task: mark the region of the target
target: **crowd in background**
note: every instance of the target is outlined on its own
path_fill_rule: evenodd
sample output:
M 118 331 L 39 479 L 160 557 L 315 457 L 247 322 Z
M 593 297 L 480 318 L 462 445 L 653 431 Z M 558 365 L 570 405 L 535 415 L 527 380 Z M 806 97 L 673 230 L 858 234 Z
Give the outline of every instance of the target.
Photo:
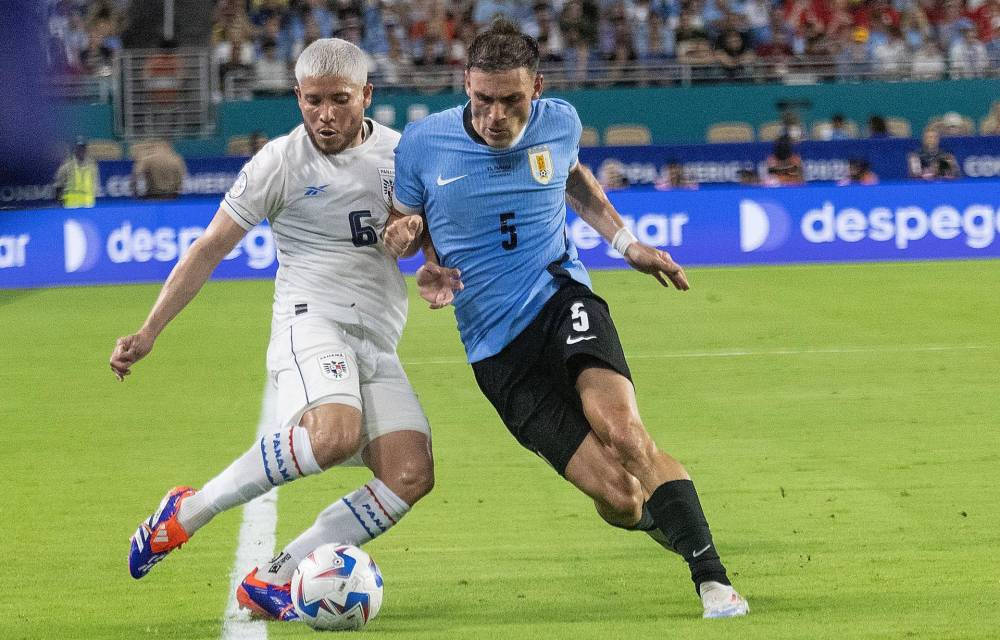
M 222 76 L 234 71 L 253 74 L 260 88 L 287 91 L 289 71 L 299 52 L 316 38 L 337 36 L 358 44 L 370 57 L 370 68 L 386 86 L 397 83 L 415 68 L 461 66 L 470 40 L 497 15 L 510 16 L 539 41 L 545 64 L 563 66 L 583 79 L 594 67 L 641 63 L 653 65 L 677 62 L 712 70 L 712 78 L 737 80 L 749 77 L 752 72 L 782 75 L 786 64 L 806 60 L 844 76 L 851 73 L 892 77 L 913 76 L 922 79 L 981 76 L 995 69 L 1000 58 L 1000 0 L 406 0 L 217 0 L 209 45 Z M 121 47 L 128 0 L 47 0 L 49 66 L 60 73 L 107 74 L 115 54 Z

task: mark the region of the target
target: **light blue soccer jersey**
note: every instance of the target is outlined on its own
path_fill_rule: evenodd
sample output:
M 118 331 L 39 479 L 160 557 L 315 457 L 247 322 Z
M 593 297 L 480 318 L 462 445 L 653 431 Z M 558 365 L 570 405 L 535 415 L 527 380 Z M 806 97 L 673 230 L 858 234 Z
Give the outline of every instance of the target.
M 565 186 L 569 171 L 577 162 L 581 123 L 574 107 L 560 99 L 536 99 L 521 139 L 507 149 L 491 149 L 472 128 L 468 106 L 449 109 L 407 126 L 396 149 L 394 197 L 398 210 L 410 213 L 423 212 L 442 266 L 460 269 L 465 288 L 456 294 L 454 303 L 459 330 L 470 363 L 482 360 L 499 352 L 529 325 L 560 285 L 552 271 L 560 272 L 589 287 L 591 282 L 565 229 Z

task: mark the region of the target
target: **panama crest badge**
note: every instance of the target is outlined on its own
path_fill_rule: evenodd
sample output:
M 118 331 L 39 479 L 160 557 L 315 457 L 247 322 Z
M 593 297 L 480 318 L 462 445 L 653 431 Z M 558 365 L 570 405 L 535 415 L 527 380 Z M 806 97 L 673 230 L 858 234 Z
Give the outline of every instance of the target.
M 553 176 L 554 170 L 551 153 L 547 146 L 541 146 L 532 148 L 528 150 L 529 163 L 532 175 L 536 182 L 545 185 L 549 183 Z
M 391 206 L 393 193 L 394 181 L 394 169 L 390 168 L 380 168 L 378 170 L 380 175 L 382 191 L 382 194 L 386 204 Z

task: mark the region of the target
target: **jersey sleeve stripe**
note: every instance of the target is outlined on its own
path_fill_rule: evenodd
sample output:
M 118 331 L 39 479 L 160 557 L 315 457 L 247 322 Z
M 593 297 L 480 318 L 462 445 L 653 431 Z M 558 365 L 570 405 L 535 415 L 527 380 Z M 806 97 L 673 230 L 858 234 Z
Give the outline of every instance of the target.
M 221 203 L 221 208 L 226 211 L 235 222 L 244 229 L 248 230 L 254 227 L 255 223 L 248 219 L 238 210 L 236 205 L 227 199 L 223 199 Z
M 419 205 L 413 206 L 400 202 L 394 192 L 393 197 L 393 207 L 399 212 L 406 215 L 414 215 L 423 213 L 423 207 Z

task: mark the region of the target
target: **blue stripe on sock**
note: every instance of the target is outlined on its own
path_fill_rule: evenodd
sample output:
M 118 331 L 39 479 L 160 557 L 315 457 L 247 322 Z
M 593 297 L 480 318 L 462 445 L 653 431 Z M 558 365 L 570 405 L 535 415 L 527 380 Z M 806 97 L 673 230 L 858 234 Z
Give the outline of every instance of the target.
M 347 505 L 355 517 L 371 538 L 373 539 L 377 536 L 367 526 L 362 518 L 351 503 L 346 497 L 342 498 L 343 502 Z
M 272 435 L 273 441 L 274 456 L 275 454 L 277 468 L 283 478 L 286 482 L 290 482 L 292 479 L 288 472 L 284 462 L 281 450 L 281 431 Z
M 273 486 L 277 487 L 278 485 L 274 480 L 271 474 L 268 463 L 267 459 L 265 443 L 266 438 L 262 438 L 260 442 L 260 446 L 264 469 L 268 480 Z

